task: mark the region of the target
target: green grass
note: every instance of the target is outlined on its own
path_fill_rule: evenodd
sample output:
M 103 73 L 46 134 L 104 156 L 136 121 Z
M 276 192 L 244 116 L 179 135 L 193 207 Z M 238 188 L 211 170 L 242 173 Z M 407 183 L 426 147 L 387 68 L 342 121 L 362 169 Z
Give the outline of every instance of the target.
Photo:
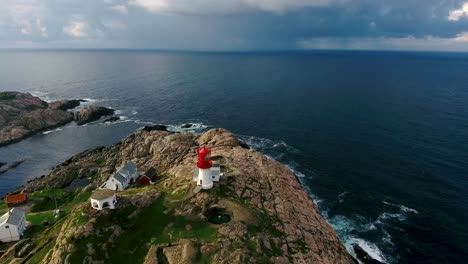
M 88 237 L 83 237 L 77 238 L 74 242 L 75 250 L 69 259 L 71 263 L 81 263 L 87 254 L 87 244 L 92 243 L 96 252 L 93 256 L 94 260 L 103 259 L 104 253 L 100 245 L 109 238 L 110 232 L 103 230 L 112 225 L 118 225 L 123 228 L 123 232 L 115 243 L 112 249 L 107 249 L 111 256 L 104 263 L 142 263 L 147 253 L 150 244 L 154 244 L 176 242 L 182 238 L 197 238 L 198 240 L 213 241 L 217 235 L 217 230 L 201 219 L 197 221 L 189 220 L 182 216 L 173 216 L 173 209 L 181 204 L 176 203 L 171 203 L 168 196 L 162 195 L 150 206 L 142 209 L 135 219 L 128 219 L 128 216 L 135 211 L 137 207 L 131 206 L 118 210 L 113 210 L 110 214 L 100 216 L 95 225 L 95 230 L 100 230 L 100 235 L 95 235 Z M 191 231 L 186 230 L 187 225 L 191 225 Z M 169 212 L 166 216 L 165 211 Z
M 10 101 L 16 98 L 16 95 L 15 94 L 11 94 L 6 92 L 0 92 L 0 100 L 9 101 Z
M 0 200 L 0 215 L 2 215 L 7 212 L 8 208 L 6 202 L 5 204 L 4 200 Z
M 50 189 L 30 194 L 28 198 L 33 203 L 31 210 L 33 212 L 40 212 L 44 211 L 53 210 L 57 207 L 62 210 L 69 211 L 75 207 L 76 205 L 84 202 L 89 199 L 91 195 L 91 191 L 89 191 L 77 196 L 77 192 L 72 192 L 61 189 Z
M 88 201 L 92 194 L 92 191 L 88 191 L 74 197 L 72 201 L 69 202 L 62 207 L 60 209 L 67 212 L 72 210 L 77 205 Z
M 33 225 L 43 225 L 44 222 L 47 221 L 50 223 L 53 222 L 54 218 L 54 212 L 52 211 L 47 211 L 49 212 L 33 213 L 27 214 L 26 219 Z
M 39 263 L 41 263 L 47 254 L 54 246 L 56 242 L 55 240 L 52 240 L 43 248 L 34 254 L 26 263 L 34 264 Z
M 95 161 L 95 164 L 99 167 L 103 166 L 105 164 L 106 160 L 102 158 L 98 159 Z

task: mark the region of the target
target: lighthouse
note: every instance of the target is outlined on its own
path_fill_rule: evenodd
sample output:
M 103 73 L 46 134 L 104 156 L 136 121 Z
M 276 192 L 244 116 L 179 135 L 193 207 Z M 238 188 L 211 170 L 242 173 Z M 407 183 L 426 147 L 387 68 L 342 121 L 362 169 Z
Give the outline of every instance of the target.
M 198 171 L 198 177 L 196 178 L 197 184 L 197 185 L 201 186 L 202 189 L 208 189 L 212 188 L 213 184 L 213 179 L 211 170 L 212 166 L 211 155 L 211 150 L 205 147 L 201 148 L 197 148 L 198 157 L 197 165 Z

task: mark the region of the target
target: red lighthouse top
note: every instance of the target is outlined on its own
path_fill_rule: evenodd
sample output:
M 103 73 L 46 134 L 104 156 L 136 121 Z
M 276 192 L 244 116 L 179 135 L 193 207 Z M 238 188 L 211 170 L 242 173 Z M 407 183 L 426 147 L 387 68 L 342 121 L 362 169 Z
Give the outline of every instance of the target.
M 212 162 L 210 158 L 211 154 L 211 150 L 205 147 L 197 149 L 198 157 L 197 167 L 201 169 L 208 169 L 212 167 Z

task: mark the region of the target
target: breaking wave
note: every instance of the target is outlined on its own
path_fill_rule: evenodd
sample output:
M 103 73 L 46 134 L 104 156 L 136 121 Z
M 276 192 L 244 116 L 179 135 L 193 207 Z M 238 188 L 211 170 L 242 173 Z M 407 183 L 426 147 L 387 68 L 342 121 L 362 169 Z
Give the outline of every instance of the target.
M 42 132 L 42 134 L 46 135 L 56 132 L 63 130 L 62 128 L 55 128 L 57 129 L 49 130 Z
M 300 151 L 299 150 L 289 145 L 285 142 L 282 140 L 273 140 L 265 138 L 259 137 L 242 135 L 238 134 L 237 137 L 246 143 L 251 147 L 257 150 L 264 152 L 271 153 L 271 151 L 276 150 L 284 150 L 291 153 L 297 153 Z M 283 156 L 278 156 L 280 157 L 275 157 L 273 158 L 278 159 L 282 157 Z M 278 153 L 277 153 L 276 155 L 282 155 Z
M 37 97 L 46 102 L 49 103 L 55 101 L 50 97 L 50 93 L 42 91 L 29 91 L 27 92 L 36 97 Z

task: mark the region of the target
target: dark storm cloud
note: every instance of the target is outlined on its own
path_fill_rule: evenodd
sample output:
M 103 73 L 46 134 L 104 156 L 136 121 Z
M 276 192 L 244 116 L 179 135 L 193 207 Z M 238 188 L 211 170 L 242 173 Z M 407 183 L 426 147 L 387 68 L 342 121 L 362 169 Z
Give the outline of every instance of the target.
M 452 50 L 468 50 L 468 4 L 464 6 L 465 1 L 415 0 L 261 0 L 87 0 L 80 1 L 61 0 L 1 0 L 0 17 L 0 47 L 82 47 L 87 48 L 97 47 L 217 50 L 330 48 L 427 49 Z

